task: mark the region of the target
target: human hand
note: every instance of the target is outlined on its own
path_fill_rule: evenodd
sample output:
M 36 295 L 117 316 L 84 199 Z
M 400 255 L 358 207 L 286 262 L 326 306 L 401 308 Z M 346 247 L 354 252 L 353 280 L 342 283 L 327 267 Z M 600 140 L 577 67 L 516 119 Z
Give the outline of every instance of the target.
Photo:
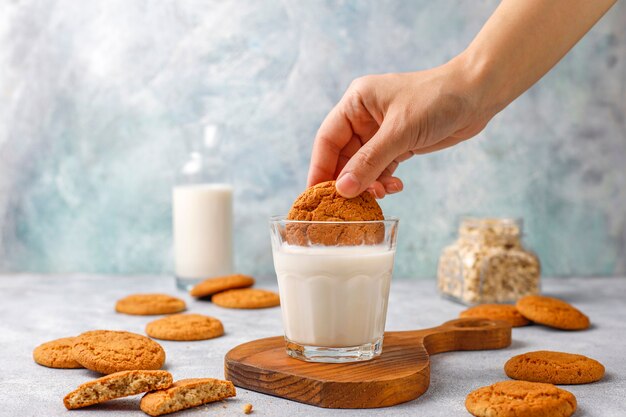
M 414 155 L 432 152 L 452 146 L 479 133 L 493 115 L 481 108 L 481 84 L 459 58 L 443 66 L 421 72 L 364 76 L 353 81 L 341 100 L 331 111 L 323 122 L 317 133 L 314 144 L 308 178 L 308 186 L 337 178 L 337 191 L 345 197 L 351 198 L 368 189 L 378 198 L 401 191 L 403 187 L 402 181 L 393 175 L 399 164 Z

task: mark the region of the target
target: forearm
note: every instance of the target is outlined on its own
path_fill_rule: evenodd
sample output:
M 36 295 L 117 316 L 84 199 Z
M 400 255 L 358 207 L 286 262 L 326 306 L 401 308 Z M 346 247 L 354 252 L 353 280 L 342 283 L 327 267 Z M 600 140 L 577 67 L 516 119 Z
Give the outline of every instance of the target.
M 483 111 L 494 114 L 501 110 L 535 83 L 546 73 L 579 41 L 617 0 L 503 0 L 499 6 L 470 45 L 455 61 L 468 74 L 472 77 L 481 90 L 480 98 Z

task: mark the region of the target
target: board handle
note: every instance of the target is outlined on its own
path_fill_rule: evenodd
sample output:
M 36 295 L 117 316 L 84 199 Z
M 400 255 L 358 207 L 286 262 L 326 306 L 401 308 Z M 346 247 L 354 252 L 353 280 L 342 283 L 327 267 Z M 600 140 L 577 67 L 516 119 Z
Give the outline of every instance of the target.
M 422 330 L 401 332 L 403 337 L 418 338 L 423 339 L 424 346 L 430 355 L 449 351 L 482 350 L 499 349 L 507 347 L 511 344 L 511 326 L 508 322 L 484 319 L 470 318 L 462 318 L 449 321 L 437 327 Z

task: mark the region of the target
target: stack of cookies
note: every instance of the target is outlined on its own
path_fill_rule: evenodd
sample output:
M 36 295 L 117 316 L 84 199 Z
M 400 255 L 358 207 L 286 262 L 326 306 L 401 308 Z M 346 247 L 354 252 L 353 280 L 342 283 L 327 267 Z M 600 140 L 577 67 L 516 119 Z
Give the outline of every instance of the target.
M 159 344 L 147 337 L 137 334 L 124 331 L 95 330 L 86 332 L 76 337 L 63 338 L 44 343 L 36 348 L 33 353 L 34 360 L 39 364 L 47 367 L 64 369 L 77 368 L 86 368 L 104 374 L 112 374 L 120 371 L 137 370 L 159 370 L 165 362 L 165 352 Z
M 199 283 L 190 290 L 190 295 L 199 298 L 209 298 L 216 305 L 227 308 L 244 309 L 252 309 L 274 307 L 280 305 L 279 295 L 274 292 L 266 290 L 254 288 L 249 288 L 254 285 L 255 281 L 252 277 L 246 275 L 237 274 L 221 277 L 209 278 Z
M 514 327 L 526 326 L 532 322 L 553 328 L 563 330 L 584 330 L 590 327 L 590 323 L 589 318 L 569 303 L 555 298 L 537 295 L 531 295 L 520 298 L 517 302 L 515 306 L 504 304 L 482 304 L 468 308 L 460 313 L 460 317 L 482 318 L 507 321 Z
M 573 414 L 577 406 L 576 399 L 573 394 L 556 386 L 566 384 L 584 384 L 598 381 L 604 376 L 605 368 L 600 362 L 582 355 L 544 350 L 524 353 L 509 359 L 504 366 L 505 374 L 516 381 L 501 381 L 489 386 L 479 388 L 468 395 L 465 404 L 468 411 L 477 417 L 538 416 L 552 416 L 565 417 Z M 559 299 L 543 296 L 533 295 L 521 298 L 515 305 L 485 304 L 472 307 L 460 313 L 460 317 L 482 318 L 506 321 L 513 327 L 519 327 L 534 323 L 562 330 L 583 330 L 589 328 L 590 324 L 589 318 L 573 306 Z

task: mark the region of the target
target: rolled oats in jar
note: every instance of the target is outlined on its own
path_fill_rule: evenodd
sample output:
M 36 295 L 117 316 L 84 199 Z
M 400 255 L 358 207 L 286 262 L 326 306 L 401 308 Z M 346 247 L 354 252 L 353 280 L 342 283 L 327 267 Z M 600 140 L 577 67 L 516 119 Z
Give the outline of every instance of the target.
M 458 240 L 443 250 L 438 264 L 438 288 L 441 293 L 465 304 L 496 303 L 514 302 L 522 296 L 540 293 L 540 264 L 536 255 L 523 247 L 521 240 L 522 234 L 522 220 L 499 218 L 464 218 L 460 224 Z

